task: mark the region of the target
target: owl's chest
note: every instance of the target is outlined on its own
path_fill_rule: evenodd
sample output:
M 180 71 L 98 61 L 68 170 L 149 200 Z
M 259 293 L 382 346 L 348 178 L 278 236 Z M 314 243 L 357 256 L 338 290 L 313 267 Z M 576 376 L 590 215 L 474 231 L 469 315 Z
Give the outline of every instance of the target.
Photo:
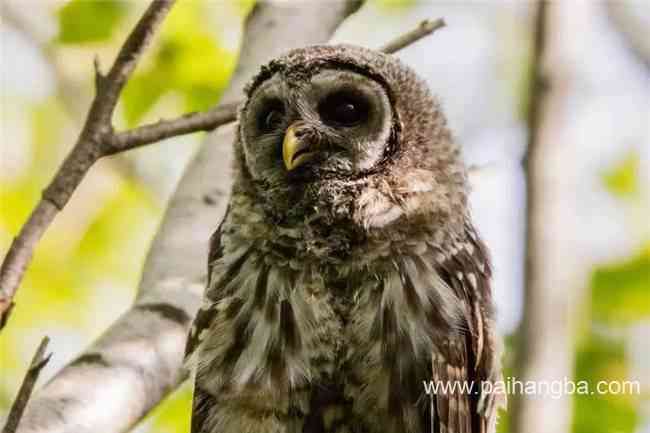
M 312 284 L 308 289 L 308 305 L 310 310 L 309 314 L 317 319 L 315 326 L 316 330 L 315 334 L 326 338 L 316 340 L 320 348 L 317 352 L 327 351 L 328 362 L 341 374 L 341 369 L 350 358 L 356 355 L 363 356 L 362 352 L 368 352 L 375 339 L 371 334 L 372 324 L 375 322 L 381 301 L 383 285 L 379 276 L 368 270 L 362 270 L 355 268 L 346 269 L 345 265 L 340 265 L 335 269 L 322 267 L 317 271 Z
M 351 276 L 347 275 L 343 277 L 333 277 L 326 274 L 322 279 L 322 292 L 329 306 L 343 326 L 349 323 L 350 315 L 353 309 L 361 284 L 359 276 Z

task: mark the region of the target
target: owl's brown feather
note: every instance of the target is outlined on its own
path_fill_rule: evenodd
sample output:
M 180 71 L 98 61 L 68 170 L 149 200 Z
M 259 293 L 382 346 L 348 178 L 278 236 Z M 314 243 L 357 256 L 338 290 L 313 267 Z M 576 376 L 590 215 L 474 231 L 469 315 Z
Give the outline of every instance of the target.
M 455 294 L 464 306 L 466 330 L 463 338 L 450 341 L 446 354 L 438 355 L 434 354 L 432 361 L 432 368 L 434 380 L 473 384 L 472 394 L 454 392 L 450 395 L 435 395 L 436 421 L 432 423 L 432 431 L 441 431 L 465 433 L 490 432 L 496 420 L 496 410 L 505 405 L 505 395 L 482 396 L 497 401 L 491 411 L 486 413 L 479 410 L 479 402 L 481 398 L 481 383 L 500 379 L 497 344 L 493 332 L 493 316 L 490 285 L 491 269 L 486 249 L 471 226 L 467 224 L 465 241 L 459 243 L 457 248 L 447 253 L 441 253 L 444 258 L 438 265 L 439 272 L 450 287 L 454 288 Z

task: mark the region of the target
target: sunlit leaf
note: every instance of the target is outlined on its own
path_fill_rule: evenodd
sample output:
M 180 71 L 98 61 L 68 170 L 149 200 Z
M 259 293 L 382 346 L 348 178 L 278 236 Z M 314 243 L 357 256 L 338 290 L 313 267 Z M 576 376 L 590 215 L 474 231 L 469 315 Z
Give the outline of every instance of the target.
M 417 0 L 374 0 L 374 2 L 378 4 L 381 8 L 393 9 L 400 8 L 406 8 L 411 6 L 415 4 Z
M 650 317 L 650 248 L 646 248 L 643 252 L 636 257 L 626 262 L 597 269 L 592 276 L 592 312 L 594 320 L 611 324 L 630 324 L 640 319 Z
M 186 433 L 190 431 L 192 392 L 191 384 L 188 382 L 166 399 L 148 415 L 145 421 L 149 421 L 153 423 L 153 431 L 160 433 Z
M 121 21 L 128 13 L 129 2 L 116 0 L 72 0 L 63 6 L 58 12 L 59 28 L 58 42 L 69 44 L 73 43 L 96 42 L 105 40 L 111 37 L 114 30 Z
M 165 86 L 162 75 L 159 71 L 152 69 L 145 72 L 136 74 L 127 84 L 124 89 L 122 95 L 122 102 L 123 113 L 126 121 L 129 126 L 135 126 L 139 121 L 152 107 L 158 100 L 165 91 Z
M 503 340 L 504 348 L 502 360 L 502 373 L 504 378 L 515 377 L 515 362 L 517 354 L 517 348 L 521 346 L 521 339 L 519 334 L 515 332 L 511 334 L 503 336 Z M 507 410 L 501 410 L 498 416 L 497 433 L 509 433 L 511 430 L 512 416 L 512 412 Z M 513 397 L 509 396 L 507 397 L 510 399 Z
M 78 245 L 74 255 L 70 260 L 69 267 L 77 270 L 78 285 L 91 286 L 99 280 L 108 280 L 130 286 L 136 286 L 138 274 L 156 225 L 156 219 L 159 209 L 150 192 L 130 180 L 125 180 L 119 185 L 89 226 Z
M 203 2 L 186 1 L 180 3 L 172 10 L 163 27 L 158 43 L 155 47 L 152 60 L 147 67 L 137 72 L 135 76 L 126 86 L 122 100 L 126 122 L 130 126 L 136 125 L 165 93 L 172 92 L 182 95 L 186 111 L 205 110 L 217 103 L 220 95 L 235 65 L 235 54 L 221 47 L 204 14 L 208 13 Z
M 255 6 L 256 0 L 237 0 L 236 2 L 238 9 L 239 14 L 243 17 L 247 15 L 253 8 Z
M 575 406 L 573 428 L 573 433 L 634 433 L 638 421 L 636 396 L 623 394 L 599 394 L 596 389 L 598 381 L 621 381 L 626 380 L 627 368 L 624 343 L 620 341 L 606 339 L 591 333 L 578 347 L 576 362 L 576 384 L 580 381 L 587 381 L 593 394 L 583 395 L 574 395 Z
M 637 195 L 639 191 L 639 184 L 638 175 L 640 159 L 636 152 L 632 152 L 616 165 L 605 172 L 602 176 L 603 181 L 608 191 L 619 197 L 632 197 Z
M 18 182 L 14 184 L 5 184 L 0 190 L 0 201 L 2 210 L 0 213 L 0 227 L 4 228 L 10 233 L 16 233 L 24 223 L 41 193 L 41 188 L 34 182 Z

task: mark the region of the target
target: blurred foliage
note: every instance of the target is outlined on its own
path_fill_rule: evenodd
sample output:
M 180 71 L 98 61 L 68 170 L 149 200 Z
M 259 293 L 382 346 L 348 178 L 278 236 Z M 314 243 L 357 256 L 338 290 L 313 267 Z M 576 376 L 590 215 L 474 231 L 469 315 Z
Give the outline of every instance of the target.
M 616 165 L 603 173 L 602 178 L 607 190 L 619 197 L 629 197 L 633 198 L 637 196 L 639 192 L 639 185 L 638 174 L 640 162 L 639 156 L 637 152 L 631 152 L 626 156 Z
M 67 121 L 60 103 L 56 98 L 48 98 L 48 99 L 33 105 L 28 111 L 31 123 L 31 158 L 30 165 L 24 171 L 21 176 L 4 185 L 0 190 L 0 203 L 6 204 L 0 214 L 0 227 L 4 226 L 11 233 L 17 232 L 28 216 L 41 193 L 43 187 L 49 179 L 60 159 L 57 151 L 59 146 L 51 144 L 54 140 L 57 144 L 63 137 L 61 125 L 65 125 Z
M 593 391 L 599 381 L 624 381 L 628 379 L 625 345 L 623 341 L 603 337 L 591 332 L 577 346 L 576 373 L 575 381 L 586 381 L 590 384 L 591 394 L 574 396 L 575 407 L 573 433 L 634 433 L 638 421 L 636 396 L 625 394 L 599 394 Z
M 194 0 L 188 0 L 178 4 L 171 12 L 163 27 L 161 34 L 153 50 L 153 58 L 146 68 L 139 69 L 125 88 L 122 99 L 125 118 L 129 126 L 134 126 L 162 96 L 168 92 L 178 92 L 184 99 L 184 110 L 193 111 L 204 110 L 215 104 L 224 88 L 235 65 L 235 54 L 222 48 L 209 28 L 209 23 L 201 19 L 206 13 L 206 3 Z M 247 8 L 243 4 L 242 11 Z
M 371 0 L 378 4 L 379 7 L 390 10 L 401 9 L 405 9 L 416 4 L 418 0 Z
M 122 0 L 72 0 L 66 4 L 58 11 L 59 29 L 58 42 L 65 44 L 72 44 L 103 41 L 111 37 L 115 29 L 127 15 L 130 3 Z
M 650 244 L 639 255 L 625 262 L 601 267 L 593 273 L 591 285 L 591 299 L 593 320 L 612 325 L 630 325 L 640 320 L 650 318 Z
M 513 73 L 512 80 L 514 91 L 517 96 L 516 112 L 517 118 L 524 122 L 528 122 L 528 119 L 531 113 L 533 96 L 530 92 L 533 80 L 535 79 L 535 66 L 532 61 L 533 61 L 532 53 L 529 51 L 526 52 L 526 57 L 518 69 L 517 67 L 512 68 L 515 72 Z
M 517 348 L 519 347 L 520 339 L 517 333 L 503 336 L 504 350 L 503 349 L 502 367 L 503 377 L 506 378 L 515 376 L 515 361 L 517 358 Z M 506 433 L 510 432 L 512 415 L 508 410 L 502 410 L 499 415 L 497 425 L 497 433 Z M 508 395 L 509 401 L 511 401 L 512 397 Z
M 644 248 L 634 256 L 622 262 L 600 265 L 591 274 L 587 326 L 578 342 L 576 350 L 575 381 L 588 381 L 592 389 L 599 381 L 622 382 L 629 380 L 629 370 L 626 353 L 626 341 L 621 337 L 612 337 L 607 333 L 618 328 L 635 325 L 650 318 L 650 244 L 646 244 Z M 594 392 L 590 395 L 574 395 L 574 408 L 573 433 L 633 433 L 639 425 L 639 401 L 641 396 L 630 394 L 599 394 Z M 615 196 L 636 201 L 640 201 L 639 168 L 639 154 L 632 152 L 625 156 L 612 168 L 603 173 L 602 179 L 608 191 Z
M 190 432 L 192 393 L 192 387 L 189 380 L 153 410 L 148 417 L 152 425 L 152 431 L 158 433 L 183 433 Z

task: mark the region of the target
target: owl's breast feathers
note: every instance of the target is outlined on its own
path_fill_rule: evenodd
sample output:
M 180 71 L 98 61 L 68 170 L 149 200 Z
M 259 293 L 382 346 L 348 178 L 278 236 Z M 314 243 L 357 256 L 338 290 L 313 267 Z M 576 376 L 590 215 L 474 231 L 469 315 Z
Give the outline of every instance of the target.
M 268 224 L 247 197 L 234 196 L 224 221 L 212 240 L 209 283 L 204 306 L 199 312 L 186 349 L 198 367 L 193 420 L 193 432 L 231 431 L 234 413 L 245 407 L 255 412 L 293 420 L 307 432 L 336 431 L 336 426 L 346 424 L 361 431 L 414 433 L 444 431 L 462 433 L 493 433 L 497 409 L 503 402 L 503 396 L 481 393 L 481 383 L 500 380 L 499 351 L 493 329 L 492 301 L 489 284 L 491 271 L 487 251 L 469 223 L 457 234 L 441 243 L 434 233 L 392 243 L 388 237 L 369 248 L 348 248 L 348 255 L 329 256 L 332 251 L 310 242 L 306 227 L 290 229 Z M 424 382 L 438 383 L 438 391 L 428 396 Z M 318 397 L 326 391 L 336 395 L 326 402 Z

